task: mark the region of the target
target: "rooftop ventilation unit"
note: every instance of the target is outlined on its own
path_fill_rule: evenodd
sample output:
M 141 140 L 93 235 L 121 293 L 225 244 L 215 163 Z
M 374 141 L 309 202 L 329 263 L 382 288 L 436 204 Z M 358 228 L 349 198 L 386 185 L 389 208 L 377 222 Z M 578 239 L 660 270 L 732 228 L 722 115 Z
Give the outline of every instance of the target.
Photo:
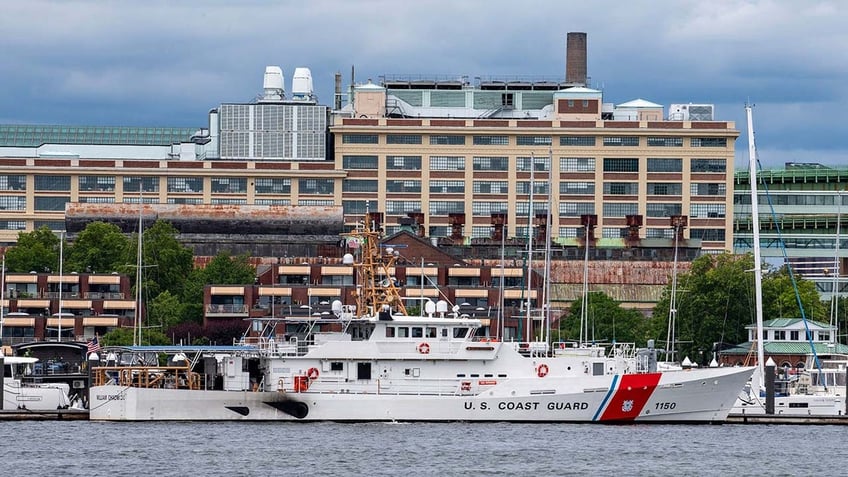
M 295 69 L 292 80 L 292 99 L 296 101 L 306 101 L 314 99 L 313 81 L 310 69 L 305 67 L 299 67 Z
M 279 66 L 266 66 L 263 84 L 264 93 L 261 101 L 282 101 L 284 98 L 284 83 L 283 72 Z
M 669 120 L 682 121 L 714 121 L 714 105 L 710 104 L 693 104 L 671 104 L 669 108 Z

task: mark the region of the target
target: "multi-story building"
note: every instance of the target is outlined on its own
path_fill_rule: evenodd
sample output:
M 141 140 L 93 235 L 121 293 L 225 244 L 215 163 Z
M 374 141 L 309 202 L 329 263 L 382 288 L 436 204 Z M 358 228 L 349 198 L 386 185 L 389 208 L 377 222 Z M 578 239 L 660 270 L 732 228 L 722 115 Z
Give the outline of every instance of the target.
M 757 176 L 760 184 L 757 189 L 759 209 L 761 254 L 765 259 L 779 259 L 788 258 L 797 274 L 814 282 L 823 299 L 830 300 L 837 285 L 840 295 L 848 291 L 848 281 L 840 277 L 845 274 L 848 255 L 848 241 L 840 230 L 848 225 L 842 214 L 848 211 L 848 196 L 845 192 L 848 185 L 848 169 L 828 167 L 813 163 L 787 163 L 785 167 L 758 171 Z M 743 253 L 751 251 L 753 246 L 750 175 L 747 171 L 737 171 L 736 176 L 734 215 L 734 252 Z
M 586 87 L 530 83 L 486 82 L 477 83 L 405 82 L 394 80 L 356 86 L 353 100 L 344 113 L 337 115 L 331 128 L 334 137 L 336 169 L 348 172 L 342 183 L 342 205 L 350 222 L 367 208 L 385 211 L 388 224 L 410 213 L 422 213 L 429 236 L 447 236 L 451 229 L 450 214 L 464 214 L 468 227 L 466 237 L 489 236 L 491 214 L 506 213 L 510 236 L 527 237 L 529 224 L 537 212 L 551 209 L 553 217 L 551 232 L 554 240 L 582 234 L 581 215 L 597 215 L 600 235 L 608 239 L 628 236 L 628 216 L 644 217 L 643 238 L 671 237 L 670 216 L 689 216 L 688 238 L 699 239 L 705 251 L 723 251 L 732 243 L 732 176 L 735 138 L 739 135 L 732 121 L 666 120 L 662 106 L 639 100 L 616 106 L 604 105 L 601 92 Z
M 84 341 L 106 333 L 117 327 L 132 326 L 136 315 L 136 302 L 131 295 L 129 277 L 116 274 L 71 274 L 63 276 L 52 274 L 32 272 L 27 274 L 9 273 L 4 276 L 2 305 L 4 313 L 2 325 L 2 343 L 7 346 L 31 341 L 56 340 L 64 341 L 71 340 Z

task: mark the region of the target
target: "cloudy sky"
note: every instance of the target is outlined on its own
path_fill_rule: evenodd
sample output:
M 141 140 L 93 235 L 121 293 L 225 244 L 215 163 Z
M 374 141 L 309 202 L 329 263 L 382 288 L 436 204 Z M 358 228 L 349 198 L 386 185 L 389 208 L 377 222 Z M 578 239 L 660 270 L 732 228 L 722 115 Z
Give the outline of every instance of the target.
M 108 0 L 4 0 L 0 22 L 0 123 L 205 127 L 208 110 L 224 102 L 249 102 L 261 92 L 265 65 L 281 65 L 288 89 L 294 67 L 310 67 L 321 104 L 332 104 L 334 73 L 341 72 L 347 86 L 354 65 L 357 83 L 384 75 L 564 77 L 566 32 L 579 31 L 588 33 L 588 70 L 592 86 L 604 91 L 604 102 L 622 103 L 639 97 L 665 105 L 690 102 L 715 104 L 717 119 L 735 120 L 743 136 L 737 147 L 743 160 L 747 157 L 744 105 L 747 100 L 755 104 L 755 127 L 760 158 L 766 167 L 778 167 L 788 161 L 848 165 L 847 122 L 840 112 L 848 112 L 848 27 L 848 1 L 834 0 L 594 0 L 415 0 L 179 0 L 112 1 Z

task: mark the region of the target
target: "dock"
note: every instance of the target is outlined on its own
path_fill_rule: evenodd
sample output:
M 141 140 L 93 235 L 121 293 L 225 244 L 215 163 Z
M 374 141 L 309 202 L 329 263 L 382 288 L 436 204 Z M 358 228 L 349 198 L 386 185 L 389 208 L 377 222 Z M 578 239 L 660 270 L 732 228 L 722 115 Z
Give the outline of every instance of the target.
M 44 411 L 45 410 L 37 411 L 21 409 L 19 410 L 0 410 L 0 421 L 39 421 L 56 420 L 60 421 L 67 420 L 89 420 L 89 410 L 68 409 Z
M 747 415 L 737 414 L 728 416 L 725 423 L 730 424 L 772 424 L 795 425 L 848 425 L 848 416 L 844 415 L 835 416 L 811 415 L 789 415 L 777 414 L 767 415 L 763 414 L 757 415 Z

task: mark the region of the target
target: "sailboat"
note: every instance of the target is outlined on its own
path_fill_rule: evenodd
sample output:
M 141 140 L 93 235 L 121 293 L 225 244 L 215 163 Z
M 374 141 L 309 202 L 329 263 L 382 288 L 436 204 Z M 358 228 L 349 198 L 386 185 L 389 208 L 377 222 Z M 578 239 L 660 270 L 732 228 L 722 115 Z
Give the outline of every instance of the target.
M 803 371 L 778 383 L 774 398 L 774 413 L 779 415 L 798 416 L 817 416 L 821 417 L 845 415 L 846 407 L 846 365 L 848 365 L 848 355 L 834 355 L 824 360 L 819 360 L 811 342 L 811 354 Z M 758 189 L 757 174 L 757 157 L 753 126 L 753 114 L 751 105 L 746 105 L 748 135 L 752 225 L 753 237 L 756 328 L 756 345 L 757 369 L 728 416 L 765 415 L 767 406 L 765 394 L 766 367 L 773 368 L 775 363 L 770 359 L 765 362 L 762 281 L 762 260 L 760 250 Z

